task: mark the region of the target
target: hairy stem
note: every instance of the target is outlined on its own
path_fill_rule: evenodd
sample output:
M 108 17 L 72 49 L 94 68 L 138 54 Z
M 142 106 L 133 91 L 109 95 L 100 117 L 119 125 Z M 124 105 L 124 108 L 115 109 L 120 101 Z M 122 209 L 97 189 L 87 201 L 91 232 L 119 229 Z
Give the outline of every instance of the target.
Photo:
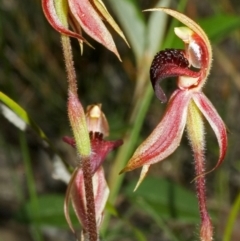
M 65 64 L 67 75 L 69 87 L 69 92 L 70 90 L 73 94 L 77 95 L 77 83 L 76 74 L 73 61 L 72 49 L 71 46 L 70 39 L 68 36 L 62 35 L 61 34 L 61 39 L 63 51 L 64 58 L 65 60 Z
M 69 37 L 62 35 L 61 37 L 66 69 L 68 81 L 69 104 L 68 108 L 70 123 L 72 127 L 76 143 L 77 150 L 81 158 L 81 163 L 83 172 L 85 193 L 86 197 L 87 213 L 87 230 L 86 230 L 89 240 L 90 241 L 98 241 L 98 235 L 96 222 L 95 207 L 93 188 L 91 169 L 90 162 L 90 155 L 91 153 L 89 136 L 86 125 L 85 117 L 82 108 L 81 104 L 78 100 L 77 93 L 77 82 L 75 70 L 73 60 L 72 50 L 70 41 Z
M 88 228 L 87 232 L 89 237 L 89 241 L 97 241 L 98 239 L 98 235 L 96 221 L 95 206 L 93 189 L 92 176 L 90 162 L 90 158 L 89 158 L 85 157 L 87 158 L 82 158 L 82 166 L 84 181 L 84 185 L 86 198 L 87 212 L 87 228 Z
M 205 179 L 205 175 L 201 175 L 205 172 L 205 164 L 204 147 L 205 143 L 204 130 L 202 116 L 199 110 L 196 106 L 192 100 L 189 105 L 187 123 L 187 127 L 188 135 L 193 152 L 194 156 L 195 164 L 195 170 L 197 178 L 196 178 L 195 182 L 197 195 L 201 220 L 201 224 L 200 235 L 201 241 L 211 241 L 213 234 L 213 230 L 210 217 L 207 210 L 206 201 L 206 192 Z

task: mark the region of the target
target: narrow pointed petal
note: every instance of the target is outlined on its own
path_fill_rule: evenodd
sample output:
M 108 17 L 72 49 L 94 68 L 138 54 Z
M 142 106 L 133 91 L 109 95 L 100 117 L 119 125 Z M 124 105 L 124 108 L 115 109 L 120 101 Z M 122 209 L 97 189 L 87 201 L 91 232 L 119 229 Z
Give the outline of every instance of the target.
M 208 172 L 210 172 L 214 170 L 219 166 L 220 166 L 224 159 L 226 154 L 227 148 L 227 134 L 226 127 L 223 121 L 217 112 L 215 108 L 206 96 L 201 92 L 194 93 L 193 100 L 207 120 L 215 133 L 216 136 L 218 141 L 220 151 L 219 156 L 218 162 L 217 163 L 213 169 Z
M 105 159 L 109 152 L 110 152 L 123 144 L 123 141 L 121 140 L 108 141 L 103 139 L 103 135 L 100 133 L 93 133 L 92 132 L 90 133 L 91 147 L 92 151 L 90 159 L 91 165 L 92 173 L 95 173 L 96 171 L 101 165 Z M 63 141 L 75 148 L 76 146 L 75 140 L 73 138 L 65 136 L 64 138 L 63 136 Z
M 123 141 L 121 140 L 110 141 L 102 139 L 103 136 L 99 133 L 90 133 L 91 143 L 92 152 L 90 161 L 91 163 L 92 173 L 96 173 L 95 172 L 103 162 L 108 154 L 110 152 L 123 144 Z
M 74 139 L 74 138 L 66 136 L 65 135 L 62 139 L 64 142 L 70 145 L 75 148 L 76 147 L 76 143 Z
M 78 169 L 77 173 L 75 176 L 74 181 L 71 186 L 71 198 L 74 209 L 75 212 L 79 220 L 83 227 L 83 229 L 86 229 L 87 225 L 87 219 L 86 202 L 85 195 L 84 182 L 82 169 Z M 104 170 L 101 166 L 96 172 L 93 177 L 93 183 L 94 199 L 95 203 L 96 221 L 98 228 L 100 225 L 103 217 L 103 213 L 105 206 L 109 193 L 109 189 L 106 182 L 104 174 Z
M 118 25 L 112 17 L 108 11 L 106 7 L 102 1 L 100 0 L 90 0 L 91 3 L 95 6 L 102 16 L 112 27 L 120 36 L 125 42 L 128 46 L 130 46 L 129 45 L 122 31 Z
M 143 165 L 139 179 L 134 189 L 134 193 L 135 192 L 142 182 L 147 174 L 149 170 L 150 166 L 151 165 Z
M 93 178 L 93 184 L 95 203 L 96 219 L 98 228 L 100 226 L 103 219 L 103 214 L 106 203 L 110 192 L 106 181 L 103 167 L 100 167 L 94 175 Z
M 78 23 L 74 17 L 71 13 L 72 12 L 69 12 L 68 19 L 69 24 L 73 30 L 75 32 L 82 36 L 82 31 L 81 27 Z M 82 56 L 83 53 L 83 41 L 78 39 L 79 44 L 80 48 L 80 52 Z M 88 42 L 87 44 L 94 49 L 94 47 Z
M 69 226 L 69 227 L 74 234 L 75 232 L 75 231 L 73 227 L 69 213 L 69 204 L 71 196 L 71 192 L 73 184 L 75 180 L 75 178 L 78 172 L 79 168 L 76 168 L 72 174 L 71 178 L 68 185 L 65 197 L 64 204 L 64 214 L 67 222 Z
M 125 168 L 121 172 L 121 173 L 135 169 L 144 165 L 150 165 L 161 161 L 167 157 L 174 152 L 179 145 L 186 123 L 188 105 L 192 95 L 190 91 L 176 90 L 173 94 L 168 104 L 167 109 L 161 121 L 151 134 L 137 149 L 130 160 Z
M 75 18 L 79 23 L 85 32 L 95 40 L 103 45 L 111 51 L 120 59 L 120 57 L 117 50 L 114 42 L 111 35 L 103 23 L 97 12 L 95 11 L 93 7 L 90 3 L 89 0 L 68 0 L 69 6 L 72 13 Z
M 61 22 L 56 12 L 56 10 L 54 4 L 54 0 L 42 0 L 42 6 L 45 16 L 52 27 L 56 30 L 62 34 L 79 39 L 81 41 L 87 42 L 86 41 L 81 35 L 70 30 Z

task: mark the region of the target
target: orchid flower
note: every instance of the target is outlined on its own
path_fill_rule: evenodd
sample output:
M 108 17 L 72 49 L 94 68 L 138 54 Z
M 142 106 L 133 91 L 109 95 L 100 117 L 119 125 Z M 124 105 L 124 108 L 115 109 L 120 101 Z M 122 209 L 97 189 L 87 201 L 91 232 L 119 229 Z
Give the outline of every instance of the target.
M 86 119 L 87 125 L 89 132 L 91 144 L 91 153 L 90 160 L 92 180 L 93 185 L 94 201 L 91 205 L 95 205 L 95 214 L 97 229 L 99 230 L 101 222 L 103 218 L 103 213 L 107 199 L 109 194 L 109 189 L 105 177 L 103 167 L 101 166 L 106 157 L 109 152 L 123 144 L 122 140 L 110 141 L 103 139 L 108 135 L 109 131 L 108 123 L 106 118 L 101 109 L 101 105 L 101 104 L 88 106 L 86 115 Z M 69 201 L 71 200 L 75 212 L 78 219 L 81 224 L 83 229 L 82 233 L 81 240 L 89 240 L 89 235 L 86 231 L 89 227 L 88 228 L 89 223 L 87 209 L 87 202 L 86 198 L 84 185 L 88 185 L 84 181 L 83 172 L 80 166 L 76 167 L 73 173 L 67 189 L 64 207 L 65 216 L 69 226 L 74 233 L 74 231 L 69 214 Z M 64 137 L 63 140 L 74 147 L 76 146 L 75 140 L 69 137 Z
M 114 53 L 120 59 L 119 55 L 114 42 L 111 35 L 106 27 L 103 22 L 102 19 L 108 22 L 114 29 L 124 40 L 128 44 L 125 37 L 123 33 L 115 21 L 111 16 L 106 8 L 104 4 L 101 0 L 42 0 L 42 7 L 45 15 L 48 21 L 55 30 L 64 35 L 76 38 L 80 41 L 81 49 L 84 42 L 91 46 L 82 35 L 82 28 L 84 32 L 95 40 L 100 43 Z M 69 23 L 73 30 L 70 30 L 68 27 Z
M 204 165 L 205 161 L 204 152 L 205 144 L 203 118 L 205 118 L 212 128 L 217 138 L 220 151 L 217 163 L 211 171 L 215 169 L 222 163 L 226 153 L 227 147 L 227 134 L 225 125 L 221 118 L 212 104 L 202 91 L 203 86 L 205 83 L 209 74 L 212 62 L 212 51 L 210 43 L 204 31 L 192 20 L 186 16 L 174 10 L 163 8 L 155 8 L 147 11 L 162 11 L 181 21 L 187 27 L 176 27 L 174 30 L 176 35 L 185 43 L 185 50 L 167 49 L 159 52 L 154 58 L 150 70 L 150 77 L 153 88 L 158 99 L 162 102 L 167 102 L 167 97 L 159 85 L 163 78 L 178 76 L 177 83 L 178 87 L 174 92 L 168 101 L 166 110 L 161 121 L 146 140 L 139 146 L 126 166 L 120 173 L 133 170 L 139 167 L 143 167 L 136 189 L 142 181 L 147 173 L 151 165 L 163 160 L 173 153 L 179 145 L 185 128 L 186 127 L 191 146 L 194 153 L 196 177 L 195 179 L 201 219 L 201 225 L 200 236 L 202 241 L 211 241 L 213 233 L 211 222 L 206 208 L 205 185 L 205 179 L 204 177 L 206 173 Z

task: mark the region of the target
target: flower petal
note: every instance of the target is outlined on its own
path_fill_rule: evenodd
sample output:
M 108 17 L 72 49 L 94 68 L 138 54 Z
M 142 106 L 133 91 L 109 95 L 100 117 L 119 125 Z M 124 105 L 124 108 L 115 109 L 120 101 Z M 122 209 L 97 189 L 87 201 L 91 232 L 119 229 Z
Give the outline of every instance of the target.
M 135 192 L 142 182 L 147 174 L 149 170 L 150 166 L 151 165 L 143 165 L 139 179 L 134 189 L 134 193 Z
M 103 162 L 108 154 L 110 152 L 123 144 L 123 142 L 122 140 L 118 140 L 110 141 L 102 139 L 102 137 L 103 137 L 101 133 L 91 133 L 93 132 L 90 133 L 91 145 L 92 151 L 90 159 L 91 165 L 92 173 L 96 173 L 95 172 Z
M 60 21 L 60 19 L 57 14 L 54 3 L 54 0 L 42 0 L 42 7 L 46 18 L 53 28 L 62 34 L 79 39 L 81 41 L 87 42 L 81 35 L 70 30 Z M 69 13 L 65 12 L 67 13 L 62 13 L 67 15 Z
M 87 217 L 85 193 L 84 185 L 84 181 L 82 169 L 78 169 L 77 173 L 71 186 L 71 198 L 74 209 L 75 212 L 79 220 L 83 227 L 83 229 L 86 229 L 87 225 Z M 104 170 L 101 166 L 95 173 L 93 177 L 93 183 L 94 199 L 95 203 L 96 221 L 98 227 L 100 226 L 102 219 L 105 206 L 109 193 L 109 189 L 106 182 L 104 174 Z
M 71 196 L 71 192 L 75 178 L 78 172 L 79 168 L 80 167 L 76 168 L 72 174 L 70 181 L 69 181 L 65 197 L 64 204 L 64 214 L 67 222 L 69 226 L 69 227 L 73 233 L 75 233 L 71 220 L 69 213 L 69 204 Z
M 94 39 L 103 45 L 111 51 L 120 59 L 120 57 L 117 50 L 114 42 L 111 35 L 103 23 L 100 17 L 88 0 L 68 0 L 69 6 L 71 11 L 73 15 L 79 23 L 85 32 Z
M 227 151 L 227 135 L 226 126 L 217 112 L 215 108 L 206 96 L 201 92 L 195 92 L 193 96 L 193 100 L 207 120 L 215 133 L 215 134 L 217 138 L 220 150 L 219 157 L 218 161 L 214 168 L 207 172 L 208 173 L 216 169 L 222 163 Z
M 193 94 L 189 91 L 176 90 L 173 94 L 169 101 L 166 111 L 161 121 L 151 134 L 137 149 L 130 160 L 127 165 L 120 173 L 126 172 L 145 165 L 150 165 L 163 160 L 175 151 L 175 150 L 179 145 L 185 126 L 186 122 L 188 105 L 190 100 Z
M 156 54 L 152 62 L 150 70 L 150 78 L 155 94 L 159 100 L 163 103 L 167 101 L 167 98 L 165 94 L 159 84 L 162 80 L 166 78 L 178 76 L 182 76 L 190 78 L 195 82 L 197 81 L 197 77 L 199 77 L 201 73 L 193 71 L 189 68 L 189 63 L 185 56 L 184 55 L 184 51 L 182 50 L 168 49 L 160 51 Z
M 121 140 L 116 140 L 112 141 L 104 140 L 102 134 L 97 132 L 97 133 L 90 132 L 91 148 L 91 154 L 90 161 L 92 173 L 95 173 L 96 171 L 103 162 L 108 154 L 110 152 L 123 144 L 123 141 Z M 70 137 L 64 136 L 63 139 L 63 141 L 75 148 L 76 146 L 76 144 L 74 139 Z
M 101 109 L 102 105 L 100 104 L 93 104 L 95 105 L 91 105 L 87 106 L 86 115 L 86 119 L 89 133 L 90 132 L 96 133 L 94 132 L 102 133 L 103 135 L 103 137 L 105 137 L 109 135 L 109 125 L 105 115 L 102 111 Z
M 103 167 L 100 167 L 94 175 L 93 178 L 93 184 L 95 203 L 96 216 L 97 226 L 99 227 L 103 218 L 103 213 L 109 194 L 109 189 L 106 181 Z
M 185 32 L 182 32 L 181 28 L 177 28 L 176 27 L 175 32 L 186 44 L 190 44 L 190 47 L 189 51 L 193 54 L 198 54 L 199 47 L 201 50 L 202 57 L 201 58 L 202 63 L 201 64 L 202 68 L 201 69 L 201 75 L 202 75 L 199 83 L 197 87 L 200 89 L 202 87 L 206 80 L 211 68 L 212 60 L 212 50 L 210 42 L 207 36 L 201 27 L 191 19 L 185 15 L 181 13 L 171 9 L 165 8 L 152 8 L 154 9 L 149 9 L 144 11 L 162 11 L 177 19 L 193 31 L 192 35 L 188 36 L 189 33 Z M 191 40 L 193 44 L 192 46 L 191 44 Z
M 129 46 L 129 45 L 122 31 L 110 14 L 104 4 L 101 0 L 90 0 L 91 3 L 95 6 L 102 16 L 112 27 L 120 36 L 125 42 L 128 46 Z

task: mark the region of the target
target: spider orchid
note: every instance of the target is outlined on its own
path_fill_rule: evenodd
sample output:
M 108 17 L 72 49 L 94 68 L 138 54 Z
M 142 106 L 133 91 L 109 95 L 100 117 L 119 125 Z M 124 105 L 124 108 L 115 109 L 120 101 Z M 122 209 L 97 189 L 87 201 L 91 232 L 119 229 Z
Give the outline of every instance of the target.
M 146 140 L 139 146 L 126 166 L 121 173 L 133 170 L 139 167 L 143 167 L 139 180 L 136 186 L 135 190 L 143 180 L 152 164 L 162 161 L 175 151 L 179 145 L 185 128 L 186 127 L 191 146 L 194 154 L 196 176 L 195 180 L 201 219 L 201 225 L 200 236 L 202 241 L 211 241 L 213 233 L 211 221 L 206 208 L 205 181 L 205 164 L 204 150 L 205 144 L 203 118 L 207 120 L 216 135 L 220 151 L 219 158 L 216 165 L 211 171 L 215 169 L 222 163 L 226 153 L 227 147 L 227 134 L 225 125 L 214 107 L 202 91 L 203 86 L 206 81 L 209 74 L 212 62 L 212 51 L 210 43 L 206 35 L 199 25 L 186 16 L 174 10 L 163 8 L 148 9 L 148 11 L 162 11 L 177 19 L 188 27 L 178 27 L 174 29 L 175 33 L 185 43 L 185 50 L 167 49 L 158 53 L 153 60 L 150 71 L 150 77 L 153 88 L 158 99 L 162 102 L 166 102 L 167 98 L 159 84 L 164 78 L 177 76 L 178 80 L 177 83 L 178 87 L 171 96 L 168 102 L 166 110 L 161 121 Z
M 95 205 L 95 214 L 97 229 L 99 230 L 101 222 L 103 218 L 103 213 L 107 199 L 108 199 L 109 191 L 105 178 L 103 167 L 101 166 L 106 157 L 109 152 L 123 144 L 122 140 L 110 141 L 103 139 L 108 135 L 109 131 L 108 123 L 106 118 L 101 109 L 101 105 L 99 104 L 95 105 L 88 106 L 86 115 L 86 119 L 90 137 L 91 147 L 91 153 L 90 160 L 92 180 L 93 185 L 94 201 L 91 205 Z M 76 167 L 73 173 L 67 189 L 64 207 L 65 216 L 70 228 L 74 233 L 74 229 L 72 225 L 71 220 L 69 216 L 69 203 L 70 199 L 71 199 L 74 210 L 78 219 L 81 224 L 83 229 L 82 233 L 81 240 L 89 240 L 89 233 L 87 232 L 89 223 L 87 209 L 87 204 L 85 190 L 84 185 L 88 185 L 84 181 L 83 172 L 81 166 Z M 64 137 L 63 140 L 72 146 L 75 147 L 76 144 L 74 139 L 69 137 Z
M 128 44 L 123 33 L 117 24 L 109 13 L 104 4 L 101 0 L 42 0 L 42 7 L 45 15 L 48 21 L 55 30 L 64 35 L 78 39 L 82 49 L 83 42 L 84 42 L 91 46 L 82 35 L 82 29 L 92 38 L 103 45 L 115 54 L 120 59 L 119 55 L 114 42 L 111 35 L 106 27 L 103 22 L 102 19 L 108 22 L 114 29 L 124 40 Z M 70 30 L 68 27 L 69 23 L 73 30 Z

